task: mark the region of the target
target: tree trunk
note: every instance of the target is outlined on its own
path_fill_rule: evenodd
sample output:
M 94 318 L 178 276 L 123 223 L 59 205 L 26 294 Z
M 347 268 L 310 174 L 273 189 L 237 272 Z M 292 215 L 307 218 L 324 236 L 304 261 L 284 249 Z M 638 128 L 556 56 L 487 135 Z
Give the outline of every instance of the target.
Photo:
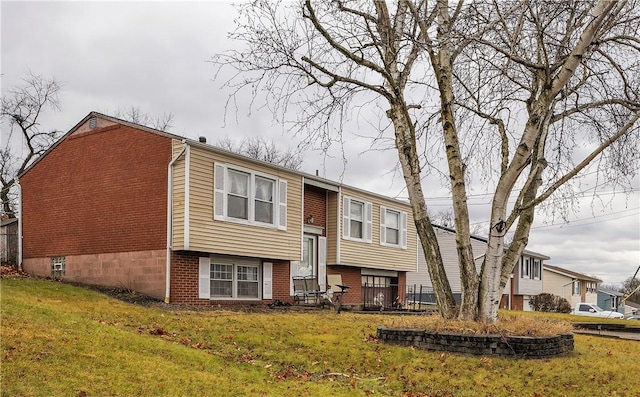
M 465 179 L 465 167 L 461 154 L 453 107 L 454 100 L 453 87 L 453 58 L 448 38 L 450 23 L 447 1 L 438 1 L 438 40 L 441 44 L 436 53 L 431 52 L 431 58 L 440 94 L 442 127 L 451 185 L 457 250 L 460 273 L 462 296 L 458 318 L 462 320 L 476 320 L 478 305 L 478 290 L 479 282 L 470 239 L 470 230 Z
M 446 272 L 435 233 L 427 212 L 421 182 L 421 169 L 416 149 L 415 135 L 410 118 L 403 104 L 391 104 L 391 108 L 387 113 L 395 128 L 395 141 L 413 213 L 414 221 L 425 257 L 439 311 L 444 318 L 453 318 L 456 314 L 456 305 Z
M 503 259 L 505 254 L 504 237 L 507 231 L 507 203 L 516 182 L 523 171 L 530 162 L 531 154 L 537 134 L 540 129 L 540 124 L 544 116 L 539 115 L 540 109 L 534 109 L 528 121 L 523 135 L 510 164 L 502 175 L 497 185 L 492 203 L 490 222 L 490 229 L 487 248 L 483 264 L 479 293 L 479 305 L 478 320 L 492 323 L 497 320 L 500 299 L 501 299 L 504 287 L 502 287 Z
M 15 218 L 16 217 L 9 199 L 9 192 L 12 185 L 7 185 L 2 187 L 0 191 L 0 200 L 2 203 L 2 212 L 11 218 Z

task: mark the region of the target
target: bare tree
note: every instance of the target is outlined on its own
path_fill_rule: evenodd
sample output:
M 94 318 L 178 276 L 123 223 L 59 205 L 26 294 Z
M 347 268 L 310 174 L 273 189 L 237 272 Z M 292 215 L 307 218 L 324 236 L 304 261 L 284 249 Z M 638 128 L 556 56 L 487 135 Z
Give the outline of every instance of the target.
M 249 157 L 285 167 L 295 170 L 299 170 L 303 161 L 302 154 L 291 149 L 281 149 L 273 142 L 260 137 L 252 137 L 244 139 L 238 142 L 227 137 L 218 140 L 214 145 L 222 149 L 241 154 Z
M 244 43 L 243 49 L 217 55 L 212 61 L 218 66 L 217 79 L 227 67 L 235 72 L 224 84 L 232 89 L 228 105 L 237 103 L 239 93 L 248 89 L 255 99 L 262 96 L 281 123 L 292 123 L 294 131 L 326 144 L 334 141 L 354 112 L 359 119 L 385 110 L 379 129 L 371 132 L 372 139 L 394 141 L 440 312 L 446 317 L 495 322 L 505 283 L 526 246 L 536 207 L 570 187 L 571 180 L 595 164 L 596 170 L 608 172 L 608 180 L 623 183 L 637 171 L 638 153 L 639 81 L 640 50 L 637 2 L 597 1 L 534 2 L 526 0 L 497 2 L 451 3 L 446 0 L 399 0 L 392 2 L 356 0 L 327 2 L 306 0 L 294 3 L 261 1 L 239 7 L 239 26 L 230 36 Z M 437 158 L 446 158 L 446 173 L 451 193 L 463 297 L 459 306 L 455 303 L 426 205 L 421 181 L 423 175 L 438 166 Z M 493 188 L 488 243 L 480 273 L 476 270 L 470 237 L 467 182 L 478 177 Z M 577 140 L 590 142 L 588 153 L 579 158 L 573 149 Z M 512 244 L 505 244 L 506 234 L 514 235 Z
M 640 303 L 640 278 L 634 277 L 628 277 L 622 284 L 622 289 L 619 291 L 629 296 L 629 300 L 636 303 Z
M 9 127 L 9 133 L 3 136 L 3 146 L 0 150 L 0 181 L 2 185 L 0 196 L 2 203 L 2 213 L 10 217 L 15 217 L 15 198 L 11 191 L 17 176 L 21 173 L 53 144 L 60 135 L 60 131 L 43 128 L 39 122 L 39 118 L 46 109 L 59 111 L 59 93 L 62 85 L 54 79 L 48 79 L 28 71 L 22 80 L 22 84 L 8 90 L 1 100 L 1 118 Z M 12 136 L 17 131 L 19 136 Z
M 114 117 L 120 118 L 130 122 L 149 127 L 162 131 L 169 131 L 173 126 L 172 124 L 174 115 L 171 113 L 164 113 L 161 115 L 157 115 L 153 116 L 141 111 L 139 107 L 131 106 L 123 109 L 119 109 L 114 113 Z

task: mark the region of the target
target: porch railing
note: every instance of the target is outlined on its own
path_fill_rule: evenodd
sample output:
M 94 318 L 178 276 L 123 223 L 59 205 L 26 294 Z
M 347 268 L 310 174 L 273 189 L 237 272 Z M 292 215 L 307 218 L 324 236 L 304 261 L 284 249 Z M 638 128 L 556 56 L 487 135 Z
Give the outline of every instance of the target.
M 363 310 L 435 310 L 435 296 L 432 288 L 418 284 L 405 285 L 407 284 L 376 284 L 364 283 L 362 287 Z

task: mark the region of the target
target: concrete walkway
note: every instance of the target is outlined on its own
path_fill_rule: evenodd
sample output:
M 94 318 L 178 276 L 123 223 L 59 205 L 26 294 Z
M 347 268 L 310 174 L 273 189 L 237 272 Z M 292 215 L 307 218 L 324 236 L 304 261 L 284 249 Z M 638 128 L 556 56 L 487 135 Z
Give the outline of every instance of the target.
M 622 332 L 602 330 L 589 330 L 581 329 L 579 330 L 574 330 L 573 333 L 576 334 L 581 334 L 604 337 L 622 339 L 627 340 L 631 340 L 640 341 L 640 333 L 630 332 Z

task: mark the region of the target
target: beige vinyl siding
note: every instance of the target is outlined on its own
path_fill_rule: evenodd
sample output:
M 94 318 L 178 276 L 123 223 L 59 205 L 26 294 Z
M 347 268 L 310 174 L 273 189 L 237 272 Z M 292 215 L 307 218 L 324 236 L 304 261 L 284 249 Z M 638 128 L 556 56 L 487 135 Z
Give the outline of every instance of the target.
M 278 168 L 272 168 L 267 165 L 258 164 L 215 152 L 193 145 L 190 151 L 190 170 L 189 179 L 190 183 L 189 212 L 189 250 L 223 254 L 286 260 L 299 260 L 301 256 L 302 212 L 302 178 L 294 173 Z M 214 176 L 214 166 L 217 162 L 248 169 L 270 175 L 287 181 L 287 230 L 215 220 L 213 216 Z
M 328 192 L 327 203 L 327 218 L 326 222 L 327 238 L 327 264 L 336 264 L 338 261 L 337 257 L 338 241 L 341 235 L 340 232 L 338 216 L 339 210 L 339 204 L 340 194 L 333 192 Z
M 172 250 L 180 250 L 184 249 L 184 214 L 185 184 L 185 157 L 184 153 L 181 158 L 176 161 L 173 166 L 173 175 L 172 230 Z M 183 144 L 179 141 L 173 139 L 172 144 L 172 158 L 178 155 L 183 148 Z
M 543 292 L 559 296 L 564 298 L 571 302 L 572 292 L 573 289 L 572 284 L 572 278 L 561 275 L 554 272 L 543 269 Z
M 343 203 L 343 197 L 348 196 L 360 201 L 372 203 L 372 243 L 342 239 L 344 218 L 340 216 L 341 227 L 339 231 L 340 245 L 340 264 L 375 269 L 402 271 L 415 271 L 417 264 L 416 252 L 417 246 L 417 237 L 410 205 L 391 200 L 386 200 L 378 196 L 367 195 L 360 191 L 343 188 L 339 203 Z M 407 213 L 407 249 L 380 245 L 380 206 L 382 206 Z M 340 205 L 340 214 L 342 215 L 342 205 Z

